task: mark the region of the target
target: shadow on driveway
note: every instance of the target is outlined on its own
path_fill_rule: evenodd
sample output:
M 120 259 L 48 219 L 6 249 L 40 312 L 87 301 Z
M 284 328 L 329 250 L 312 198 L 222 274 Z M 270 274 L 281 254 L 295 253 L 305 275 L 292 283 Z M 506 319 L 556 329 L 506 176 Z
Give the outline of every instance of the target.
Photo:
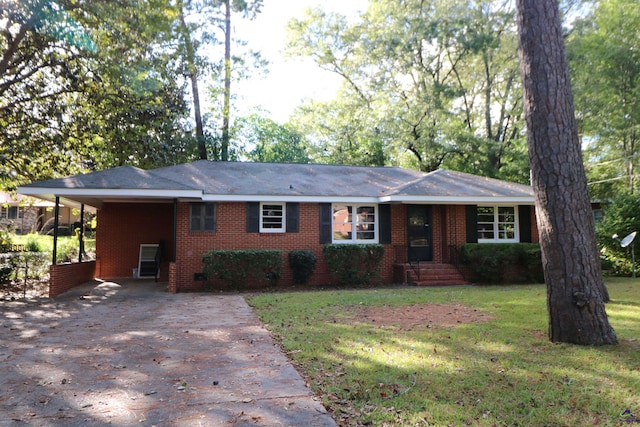
M 166 284 L 143 281 L 127 280 L 115 282 L 97 282 L 76 288 L 54 299 L 38 303 L 0 302 L 0 425 L 54 426 L 153 425 L 182 426 L 202 425 L 213 426 L 336 426 L 334 422 L 309 389 L 240 295 L 192 294 L 171 294 L 164 292 Z

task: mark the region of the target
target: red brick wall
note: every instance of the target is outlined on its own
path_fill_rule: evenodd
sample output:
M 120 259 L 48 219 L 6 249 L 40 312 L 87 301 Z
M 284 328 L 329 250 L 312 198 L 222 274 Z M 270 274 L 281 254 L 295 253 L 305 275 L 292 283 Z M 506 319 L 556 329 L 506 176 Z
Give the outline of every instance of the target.
M 99 278 L 131 277 L 133 268 L 137 268 L 140 244 L 154 244 L 164 240 L 164 260 L 161 266 L 160 280 L 164 281 L 168 280 L 168 263 L 172 259 L 173 243 L 173 203 L 107 203 L 98 211 L 96 237 L 96 256 L 99 261 L 99 268 L 96 273 Z
M 179 205 L 177 239 L 178 243 L 176 263 L 176 287 L 178 291 L 200 289 L 204 284 L 194 280 L 194 274 L 203 270 L 201 256 L 209 250 L 226 249 L 275 249 L 283 251 L 284 263 L 281 277 L 278 283 L 282 285 L 293 285 L 293 277 L 287 261 L 288 251 L 300 249 L 309 249 L 315 252 L 318 259 L 314 273 L 309 283 L 311 286 L 331 283 L 332 279 L 328 271 L 320 243 L 319 212 L 319 205 L 315 203 L 301 203 L 299 211 L 299 233 L 246 233 L 246 203 L 217 203 L 216 212 L 217 229 L 215 233 L 189 232 L 189 206 L 186 202 Z M 385 256 L 382 267 L 383 281 L 389 283 L 393 281 L 392 265 L 395 261 L 394 245 L 404 245 L 406 241 L 404 229 L 405 217 L 405 207 L 401 205 L 393 205 L 391 211 L 391 216 L 393 235 L 392 243 L 385 246 Z
M 310 281 L 311 286 L 331 283 L 332 279 L 327 269 L 319 239 L 319 205 L 315 203 L 301 203 L 299 211 L 299 233 L 246 233 L 246 202 L 216 204 L 217 230 L 213 233 L 189 231 L 189 203 L 178 203 L 176 263 L 169 270 L 173 247 L 173 204 L 107 204 L 98 213 L 98 225 L 96 247 L 98 262 L 97 277 L 130 277 L 137 264 L 140 244 L 165 241 L 165 261 L 161 268 L 161 280 L 169 282 L 169 288 L 172 292 L 201 289 L 205 283 L 194 280 L 194 273 L 203 272 L 202 255 L 210 250 L 223 249 L 275 249 L 283 251 L 284 263 L 280 285 L 292 285 L 293 279 L 287 260 L 288 251 L 299 249 L 312 249 L 318 258 L 315 271 Z M 461 247 L 466 241 L 466 214 L 464 205 L 433 205 L 432 218 L 433 262 L 452 262 L 450 246 Z M 406 204 L 391 205 L 392 243 L 385 246 L 385 257 L 382 264 L 383 282 L 393 283 L 393 264 L 399 261 L 406 253 Z M 537 242 L 537 233 L 534 216 L 532 223 L 532 234 Z
M 50 276 L 49 293 L 49 297 L 53 298 L 77 286 L 92 280 L 95 278 L 96 266 L 96 261 L 87 261 L 80 263 L 75 263 L 51 265 L 49 270 Z

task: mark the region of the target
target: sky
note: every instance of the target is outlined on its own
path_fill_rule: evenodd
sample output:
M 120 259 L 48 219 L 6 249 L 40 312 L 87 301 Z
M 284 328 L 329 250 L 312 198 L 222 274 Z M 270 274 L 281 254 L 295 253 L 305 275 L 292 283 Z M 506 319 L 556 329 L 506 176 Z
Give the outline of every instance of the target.
M 296 106 L 300 105 L 305 98 L 321 100 L 328 100 L 332 98 L 341 83 L 341 79 L 333 73 L 321 70 L 311 59 L 285 59 L 283 52 L 285 45 L 287 22 L 293 18 L 303 18 L 306 8 L 320 6 L 325 10 L 334 10 L 346 15 L 350 15 L 366 9 L 367 0 L 264 0 L 262 11 L 255 20 L 236 24 L 236 36 L 246 41 L 252 49 L 261 51 L 263 56 L 270 62 L 268 75 L 238 84 L 236 90 L 239 97 L 236 107 L 238 116 L 243 115 L 255 106 L 260 106 L 269 111 L 272 119 L 280 123 L 285 123 Z

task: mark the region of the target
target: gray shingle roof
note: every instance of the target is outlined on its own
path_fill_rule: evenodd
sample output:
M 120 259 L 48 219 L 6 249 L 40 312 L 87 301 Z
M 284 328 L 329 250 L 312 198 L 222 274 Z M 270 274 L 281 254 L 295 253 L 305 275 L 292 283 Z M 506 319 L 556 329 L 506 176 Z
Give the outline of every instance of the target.
M 529 186 L 452 171 L 443 170 L 427 173 L 395 167 L 373 167 L 306 164 L 288 164 L 233 162 L 218 162 L 202 160 L 196 162 L 145 171 L 134 167 L 120 167 L 92 173 L 34 183 L 20 187 L 19 192 L 50 199 L 51 194 L 63 194 L 71 200 L 105 200 L 110 197 L 141 198 L 147 197 L 186 198 L 202 198 L 212 200 L 259 200 L 264 197 L 289 199 L 333 199 L 364 198 L 395 202 L 405 202 L 445 203 L 449 201 L 477 203 L 481 201 L 503 200 L 509 198 L 525 203 L 533 203 L 533 192 Z
M 533 191 L 530 186 L 459 172 L 440 169 L 430 173 L 414 181 L 392 190 L 389 195 L 399 196 L 406 195 L 410 196 L 421 195 L 427 195 L 433 197 L 533 197 Z

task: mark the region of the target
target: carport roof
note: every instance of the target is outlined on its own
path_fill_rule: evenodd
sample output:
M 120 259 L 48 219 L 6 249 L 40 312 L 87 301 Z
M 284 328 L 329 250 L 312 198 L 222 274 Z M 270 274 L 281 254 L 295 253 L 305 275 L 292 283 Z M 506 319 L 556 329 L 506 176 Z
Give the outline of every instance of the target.
M 33 183 L 19 187 L 18 192 L 52 201 L 57 195 L 68 203 L 85 204 L 100 208 L 103 203 L 111 201 L 195 200 L 214 201 L 259 201 L 341 202 L 453 203 L 492 203 L 503 202 L 533 204 L 533 193 L 530 186 L 441 169 L 430 173 L 426 173 L 395 167 L 375 167 L 305 164 L 230 162 L 200 161 L 150 170 L 127 166 L 91 173 Z

